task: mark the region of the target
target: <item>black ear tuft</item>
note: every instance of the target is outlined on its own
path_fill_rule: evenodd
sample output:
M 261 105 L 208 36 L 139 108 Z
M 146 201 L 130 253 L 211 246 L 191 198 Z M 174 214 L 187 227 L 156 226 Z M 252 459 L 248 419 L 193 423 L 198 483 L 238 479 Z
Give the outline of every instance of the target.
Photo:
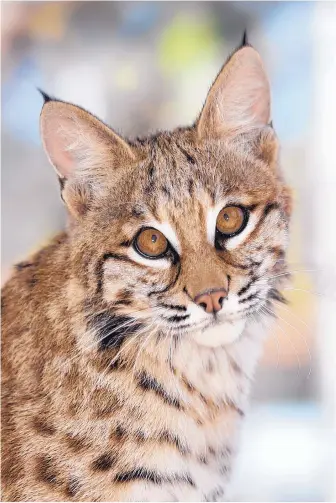
M 273 121 L 272 119 L 269 123 L 269 126 L 274 129 L 273 122 Z
M 40 95 L 41 93 L 43 100 L 44 98 L 44 103 L 46 103 L 50 101 L 53 101 L 53 98 L 52 98 L 48 95 L 42 90 L 39 88 L 36 89 L 40 92 Z
M 248 46 L 250 45 L 248 41 L 247 30 L 245 29 L 243 33 L 243 35 L 241 45 L 240 47 Z

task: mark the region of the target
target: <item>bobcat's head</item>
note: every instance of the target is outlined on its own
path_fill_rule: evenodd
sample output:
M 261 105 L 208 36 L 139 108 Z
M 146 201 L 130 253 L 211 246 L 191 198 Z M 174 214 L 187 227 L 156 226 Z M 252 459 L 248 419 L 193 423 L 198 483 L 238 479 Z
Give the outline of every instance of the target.
M 95 117 L 79 107 L 47 97 L 41 115 L 41 130 L 45 149 L 60 178 L 63 199 L 69 212 L 68 236 L 71 247 L 73 272 L 85 289 L 86 308 L 101 330 L 101 345 L 115 347 L 127 336 L 153 333 L 161 337 L 189 338 L 204 346 L 226 345 L 239 338 L 248 320 L 256 314 L 267 310 L 272 299 L 281 297 L 276 287 L 286 271 L 284 261 L 291 202 L 289 190 L 283 181 L 278 163 L 278 142 L 270 121 L 270 94 L 269 83 L 259 55 L 250 45 L 243 45 L 229 58 L 211 87 L 200 116 L 192 126 L 133 141 L 126 141 Z

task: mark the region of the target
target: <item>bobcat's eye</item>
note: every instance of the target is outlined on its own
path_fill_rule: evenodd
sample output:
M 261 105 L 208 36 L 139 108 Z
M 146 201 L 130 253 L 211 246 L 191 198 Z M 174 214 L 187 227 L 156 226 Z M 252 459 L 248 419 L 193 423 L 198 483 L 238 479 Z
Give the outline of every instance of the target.
M 142 255 L 148 258 L 161 258 L 167 252 L 168 248 L 168 242 L 164 235 L 159 231 L 153 228 L 145 228 L 140 231 L 136 237 L 134 242 L 134 246 L 137 252 Z
M 247 223 L 248 219 L 248 214 L 247 210 L 241 207 L 237 206 L 227 206 L 220 211 L 217 217 L 216 228 L 218 232 L 226 237 L 231 237 L 241 232 L 245 227 Z

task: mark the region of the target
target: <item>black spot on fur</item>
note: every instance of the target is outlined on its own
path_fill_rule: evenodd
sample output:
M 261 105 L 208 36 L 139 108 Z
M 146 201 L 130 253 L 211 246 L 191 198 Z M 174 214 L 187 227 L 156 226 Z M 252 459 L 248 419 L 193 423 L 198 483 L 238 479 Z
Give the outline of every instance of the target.
M 189 163 L 194 165 L 196 162 L 195 158 L 189 153 L 185 150 L 185 148 L 180 145 L 178 145 L 181 151 L 184 155 Z
M 212 373 L 214 372 L 214 367 L 212 359 L 209 358 L 209 359 L 206 365 L 206 371 L 211 374 Z
M 113 457 L 109 454 L 104 454 L 100 456 L 92 463 L 92 469 L 95 471 L 106 471 L 110 469 L 114 463 L 115 461 L 114 457 Z
M 240 296 L 242 295 L 249 290 L 250 287 L 256 282 L 258 278 L 254 276 L 252 276 L 251 280 L 243 287 L 238 291 L 237 295 Z
M 35 264 L 28 262 L 22 262 L 17 264 L 16 263 L 15 267 L 18 271 L 22 271 L 22 270 L 33 266 Z
M 164 186 L 162 186 L 161 190 L 169 197 L 171 197 L 171 193 L 169 189 L 165 184 Z
M 88 443 L 86 439 L 77 434 L 73 435 L 69 433 L 68 432 L 65 436 L 65 441 L 67 445 L 73 452 L 77 453 L 84 450 L 85 449 L 87 449 L 89 444 Z
M 89 320 L 88 325 L 89 329 L 93 329 L 96 331 L 96 335 L 101 350 L 104 350 L 108 348 L 119 348 L 127 337 L 132 335 L 143 327 L 142 323 L 136 322 L 134 318 L 127 316 L 121 316 L 109 313 L 110 312 L 104 312 L 95 315 Z
M 120 306 L 118 305 L 124 306 L 131 305 L 132 303 L 132 301 L 133 295 L 131 291 L 125 288 L 125 289 L 122 290 L 118 292 L 116 299 L 113 303 L 114 306 Z
M 70 478 L 70 479 L 66 487 L 66 495 L 70 497 L 74 497 L 78 493 L 80 486 L 79 480 L 76 478 Z
M 210 493 L 205 496 L 205 501 L 210 502 L 214 502 L 218 501 L 218 498 L 221 498 L 224 494 L 224 489 L 220 486 L 216 488 Z
M 53 485 L 57 484 L 57 478 L 59 474 L 57 469 L 55 460 L 47 455 L 42 455 L 37 458 L 36 470 L 37 474 L 37 479 L 42 482 L 46 483 L 49 485 Z
M 151 182 L 153 181 L 155 170 L 153 165 L 151 165 L 151 166 L 148 173 L 149 178 Z
M 33 427 L 37 433 L 43 436 L 51 436 L 55 434 L 56 430 L 53 425 L 49 424 L 43 417 L 38 417 L 38 416 L 33 419 Z
M 269 298 L 277 301 L 284 304 L 288 304 L 288 302 L 285 298 L 277 289 L 273 288 L 269 291 L 268 296 Z
M 278 258 L 279 259 L 283 259 L 285 256 L 285 251 L 282 249 L 278 247 L 272 247 L 268 248 L 268 250 L 270 253 L 275 254 Z
M 35 275 L 31 275 L 33 276 L 31 277 L 27 280 L 27 282 L 29 286 L 29 287 L 33 288 L 38 282 L 38 280 Z
M 262 263 L 263 262 L 259 261 L 250 260 L 249 262 L 249 266 L 252 268 L 253 267 L 259 267 Z
M 143 431 L 139 430 L 138 429 L 135 433 L 135 437 L 138 442 L 142 443 L 146 441 L 146 437 Z
M 227 406 L 234 410 L 238 413 L 239 416 L 244 417 L 245 415 L 244 411 L 237 406 L 232 400 L 227 400 Z
M 168 476 L 160 473 L 153 470 L 149 470 L 143 467 L 140 467 L 135 469 L 117 474 L 115 478 L 115 482 L 127 482 L 137 480 L 145 480 L 153 483 L 157 485 L 161 485 L 163 483 L 168 483 L 172 484 L 179 483 L 185 483 L 193 487 L 197 487 L 189 474 L 172 474 Z
M 127 482 L 137 480 L 145 480 L 153 482 L 155 484 L 162 484 L 163 480 L 162 476 L 156 472 L 151 470 L 151 471 L 144 468 L 138 468 L 133 470 L 120 473 L 116 474 L 115 481 L 118 482 Z
M 128 247 L 132 244 L 132 240 L 125 240 L 119 243 L 119 245 L 123 247 Z
M 137 375 L 137 378 L 139 387 L 145 391 L 152 391 L 158 396 L 166 403 L 180 410 L 181 405 L 178 399 L 170 395 L 157 380 L 144 371 L 143 371 Z
M 138 218 L 144 215 L 144 211 L 140 205 L 138 204 L 136 204 L 132 209 L 132 216 L 136 218 Z
M 188 191 L 191 197 L 192 195 L 193 197 L 194 187 L 194 183 L 192 179 L 189 179 L 188 184 Z
M 181 454 L 184 455 L 188 453 L 188 450 L 178 436 L 167 430 L 164 430 L 158 439 L 161 442 L 167 443 L 172 445 L 176 447 Z
M 114 370 L 118 370 L 121 366 L 121 362 L 118 358 L 116 359 L 114 358 L 110 364 L 109 366 L 109 370 L 114 371 Z
M 61 191 L 63 191 L 65 185 L 66 179 L 63 177 L 58 177 L 58 179 Z
M 258 293 L 255 293 L 251 294 L 247 297 L 241 299 L 240 298 L 238 302 L 241 303 L 245 303 L 258 297 Z
M 187 311 L 187 307 L 182 305 L 174 305 L 162 303 L 158 305 L 164 308 L 173 310 L 182 311 L 184 312 Z
M 184 315 L 179 315 L 181 316 L 175 315 L 167 318 L 163 318 L 166 320 L 173 323 L 180 323 L 178 322 L 183 321 L 189 318 L 191 316 L 188 314 Z
M 279 204 L 277 203 L 268 203 L 264 209 L 264 217 L 265 217 L 272 211 L 276 209 L 279 209 Z
M 115 430 L 115 436 L 120 439 L 121 438 L 125 437 L 127 432 L 126 431 L 122 426 L 118 425 Z

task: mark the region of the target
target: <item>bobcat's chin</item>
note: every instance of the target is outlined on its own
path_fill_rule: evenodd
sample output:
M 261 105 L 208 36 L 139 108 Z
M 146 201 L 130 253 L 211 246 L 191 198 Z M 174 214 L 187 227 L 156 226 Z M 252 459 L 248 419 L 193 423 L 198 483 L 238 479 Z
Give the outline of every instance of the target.
M 245 327 L 246 323 L 246 319 L 237 320 L 237 321 L 217 323 L 206 328 L 192 333 L 191 336 L 192 338 L 197 344 L 208 347 L 215 347 L 224 346 L 232 343 L 239 339 Z

